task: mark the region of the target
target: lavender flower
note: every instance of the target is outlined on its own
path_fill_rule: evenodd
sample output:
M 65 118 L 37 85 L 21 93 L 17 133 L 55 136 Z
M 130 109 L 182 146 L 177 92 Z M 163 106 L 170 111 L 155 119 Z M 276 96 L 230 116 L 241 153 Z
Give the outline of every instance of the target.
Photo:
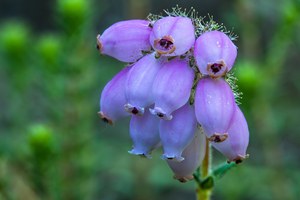
M 149 36 L 152 29 L 150 27 L 150 22 L 145 20 L 129 20 L 125 21 L 122 21 L 114 24 L 104 31 L 102 35 L 97 35 L 97 47 L 102 54 L 108 55 L 117 59 L 124 62 L 134 62 L 143 56 L 143 52 L 146 51 L 146 52 L 151 50 L 151 46 L 149 42 Z
M 203 160 L 205 155 L 206 143 L 206 136 L 203 134 L 197 129 L 194 137 L 192 141 L 184 150 L 182 154 L 183 158 L 185 159 L 181 162 L 177 162 L 173 160 L 167 160 L 167 163 L 174 173 L 174 178 L 180 181 L 181 182 L 186 182 L 193 179 L 193 172 L 199 167 Z
M 211 79 L 210 77 L 206 77 L 199 81 L 196 89 L 195 100 L 195 106 L 196 116 L 198 121 L 203 127 L 206 131 L 207 137 L 212 141 L 217 142 L 221 142 L 227 139 L 228 134 L 227 132 L 235 110 L 235 101 L 233 93 L 230 87 L 224 79 Z
M 190 96 L 190 91 L 192 87 L 193 83 L 194 75 L 194 71 L 189 66 L 187 61 L 179 58 L 175 58 L 170 61 L 165 63 L 158 73 L 154 81 L 152 89 L 155 101 L 155 105 L 154 109 L 150 109 L 151 113 L 163 119 L 169 120 L 173 119 L 171 113 L 182 106 L 186 104 Z
M 218 31 L 211 31 L 203 34 L 196 40 L 194 50 L 194 55 L 197 65 L 199 69 L 202 74 L 211 76 L 213 78 L 217 78 L 225 75 L 226 72 L 230 71 L 233 65 L 237 55 L 237 48 L 230 39 L 227 35 L 222 32 Z
M 141 155 L 146 157 L 150 157 L 150 154 L 152 150 L 159 146 L 160 141 L 159 132 L 159 118 L 158 118 L 154 116 L 147 110 L 146 110 L 143 116 L 140 116 L 132 115 L 130 123 L 130 135 L 133 141 L 133 148 L 129 153 L 137 155 Z
M 195 41 L 194 27 L 190 18 L 184 17 L 173 17 L 169 16 L 158 20 L 154 23 L 152 31 L 150 35 L 150 42 L 152 46 L 156 51 L 160 55 L 172 56 L 176 56 L 181 55 L 187 52 L 191 48 Z
M 182 152 L 188 145 L 192 140 L 195 134 L 195 130 L 197 125 L 196 120 L 194 113 L 194 109 L 191 105 L 187 104 L 174 112 L 174 116 L 172 120 L 161 120 L 159 127 L 161 142 L 163 147 L 164 153 L 162 157 L 164 159 L 172 159 L 180 162 L 184 160 L 184 157 L 181 156 Z
M 122 117 L 130 115 L 124 109 L 124 104 L 126 103 L 125 90 L 125 84 L 130 67 L 125 67 L 125 68 L 116 75 L 115 75 L 111 81 L 109 81 L 102 91 L 100 99 L 100 112 L 98 112 L 98 113 L 102 120 L 110 124 L 112 124 L 118 119 Z
M 239 163 L 244 159 L 247 157 L 246 152 L 249 141 L 249 132 L 247 123 L 245 118 L 243 114 L 237 105 L 235 107 L 235 113 L 229 128 L 228 131 L 228 137 L 224 142 L 218 143 L 212 142 L 213 147 L 214 147 L 223 154 L 227 157 L 229 162 L 233 161 L 237 163 Z
M 154 103 L 154 96 L 152 91 L 152 87 L 155 77 L 157 73 L 161 68 L 163 63 L 161 59 L 156 59 L 154 53 L 145 56 L 136 63 L 129 72 L 128 77 L 125 88 L 127 100 L 128 102 L 125 106 L 126 111 L 131 112 L 129 113 L 141 115 L 144 113 L 144 108 Z

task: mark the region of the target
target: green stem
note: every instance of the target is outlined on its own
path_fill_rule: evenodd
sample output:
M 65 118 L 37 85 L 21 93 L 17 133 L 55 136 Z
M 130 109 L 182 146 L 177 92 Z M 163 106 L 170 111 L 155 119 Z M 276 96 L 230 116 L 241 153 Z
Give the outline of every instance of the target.
M 205 156 L 200 169 L 198 170 L 201 170 L 201 179 L 203 180 L 207 178 L 209 176 L 211 168 L 211 147 L 208 139 L 206 139 L 206 151 Z M 201 187 L 201 184 L 198 184 L 197 193 L 197 200 L 210 200 L 211 195 L 212 191 L 213 188 L 205 188 Z

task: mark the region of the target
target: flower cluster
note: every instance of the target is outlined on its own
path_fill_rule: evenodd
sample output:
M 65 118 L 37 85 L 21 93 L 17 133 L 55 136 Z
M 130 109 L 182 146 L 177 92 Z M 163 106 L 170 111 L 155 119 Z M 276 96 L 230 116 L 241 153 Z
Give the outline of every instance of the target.
M 215 148 L 227 157 L 229 162 L 233 161 L 239 164 L 246 156 L 246 150 L 248 145 L 249 135 L 248 126 L 243 114 L 236 103 L 234 93 L 225 78 L 233 66 L 237 55 L 237 48 L 227 34 L 219 30 L 212 30 L 213 28 L 199 30 L 199 24 L 187 16 L 170 16 L 149 20 L 134 20 L 122 21 L 112 25 L 101 34 L 97 36 L 97 47 L 101 54 L 108 55 L 128 64 L 106 85 L 101 94 L 99 115 L 104 121 L 110 124 L 123 117 L 131 116 L 130 127 L 130 133 L 133 143 L 133 149 L 128 153 L 150 157 L 151 152 L 162 145 L 163 151 L 162 159 L 165 159 L 174 173 L 174 177 L 183 182 L 191 179 L 194 171 L 201 163 L 205 154 L 206 139 L 210 141 Z

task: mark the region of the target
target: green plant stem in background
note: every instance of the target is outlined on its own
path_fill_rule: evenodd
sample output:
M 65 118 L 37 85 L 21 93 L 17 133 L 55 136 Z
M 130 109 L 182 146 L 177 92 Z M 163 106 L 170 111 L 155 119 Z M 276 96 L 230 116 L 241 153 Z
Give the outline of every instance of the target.
M 209 200 L 212 192 L 213 186 L 214 185 L 209 183 L 209 182 L 213 182 L 213 179 L 209 177 L 209 175 L 211 168 L 211 146 L 207 138 L 206 139 L 206 151 L 204 159 L 201 166 L 202 167 L 197 170 L 201 170 L 201 178 L 203 181 L 202 180 L 199 184 L 198 182 L 198 187 L 196 191 L 197 193 L 197 200 Z M 210 185 L 209 186 L 209 187 L 206 186 Z

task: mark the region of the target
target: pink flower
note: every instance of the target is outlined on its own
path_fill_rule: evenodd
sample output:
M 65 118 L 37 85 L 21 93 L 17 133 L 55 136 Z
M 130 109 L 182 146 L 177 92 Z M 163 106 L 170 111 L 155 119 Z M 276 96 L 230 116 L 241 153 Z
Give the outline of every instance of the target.
M 190 18 L 184 17 L 173 17 L 169 16 L 158 20 L 154 23 L 152 31 L 150 35 L 150 42 L 152 46 L 159 55 L 172 56 L 176 56 L 181 55 L 185 53 L 191 49 L 195 41 L 194 27 Z
M 122 21 L 114 24 L 104 31 L 102 35 L 97 35 L 97 47 L 102 54 L 108 55 L 117 59 L 124 62 L 134 62 L 143 56 L 143 52 L 146 51 L 146 52 L 151 50 L 151 45 L 149 42 L 149 37 L 151 30 L 150 25 L 149 27 L 150 22 L 145 20 L 128 20 L 126 21 Z
M 196 90 L 195 99 L 195 108 L 196 116 L 198 121 L 201 125 L 207 132 L 206 133 L 207 137 L 211 140 L 217 142 L 221 142 L 227 139 L 228 134 L 228 130 L 229 126 L 234 114 L 235 108 L 235 101 L 233 93 L 230 87 L 224 79 L 211 79 L 210 77 L 206 77 L 201 79 L 198 83 Z
M 213 78 L 217 78 L 225 75 L 226 72 L 230 71 L 233 65 L 237 55 L 237 48 L 230 39 L 227 35 L 222 32 L 218 31 L 212 31 L 204 33 L 196 40 L 194 50 L 194 56 L 198 67 L 200 71 L 203 75 L 208 75 Z
M 124 104 L 126 103 L 125 90 L 125 83 L 127 79 L 127 75 L 130 69 L 130 67 L 125 67 L 125 68 L 121 70 L 118 74 L 114 76 L 112 80 L 107 83 L 103 90 L 101 94 L 100 101 L 100 112 L 98 113 L 102 120 L 110 124 L 113 124 L 117 119 L 130 115 L 124 109 Z

